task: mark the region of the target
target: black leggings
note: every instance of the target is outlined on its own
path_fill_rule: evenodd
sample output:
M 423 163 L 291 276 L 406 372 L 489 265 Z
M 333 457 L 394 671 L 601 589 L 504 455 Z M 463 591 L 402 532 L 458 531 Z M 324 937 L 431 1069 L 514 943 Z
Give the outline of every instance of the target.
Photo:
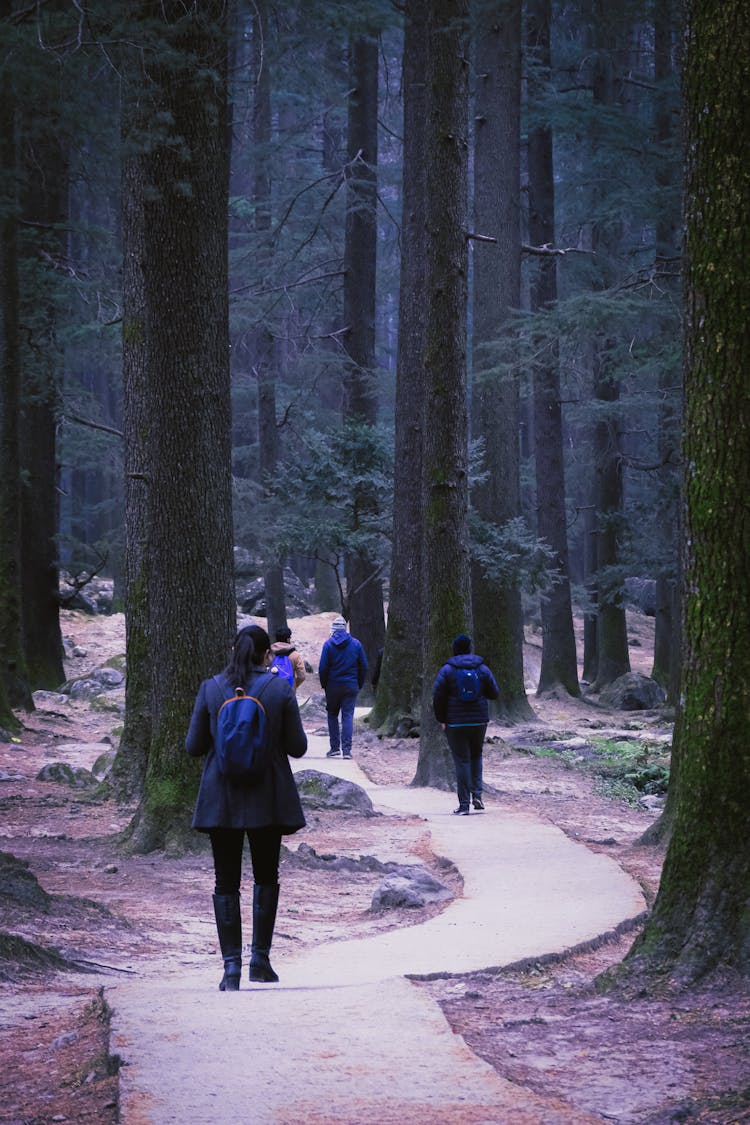
M 242 866 L 242 857 L 245 833 L 249 839 L 254 882 L 258 884 L 277 884 L 280 858 L 281 833 L 275 828 L 246 829 L 214 828 L 209 831 L 215 871 L 215 893 L 222 895 L 238 893 L 240 889 Z

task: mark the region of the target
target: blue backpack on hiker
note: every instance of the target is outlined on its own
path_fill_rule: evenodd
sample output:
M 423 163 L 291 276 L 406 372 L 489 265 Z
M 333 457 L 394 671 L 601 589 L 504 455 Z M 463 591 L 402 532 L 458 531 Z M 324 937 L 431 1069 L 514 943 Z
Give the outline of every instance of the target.
M 294 669 L 289 655 L 276 655 L 271 666 L 271 671 L 278 673 L 279 676 L 285 679 L 294 687 Z
M 480 677 L 478 671 L 473 668 L 456 668 L 456 679 L 458 699 L 464 702 L 472 702 L 479 699 L 481 692 Z
M 218 711 L 215 744 L 215 751 L 219 772 L 225 777 L 248 784 L 256 782 L 265 774 L 269 758 L 266 711 L 259 699 L 270 680 L 270 676 L 256 696 L 246 694 L 243 688 L 237 687 L 232 695 L 225 699 Z M 217 677 L 213 678 L 225 696 L 226 690 Z

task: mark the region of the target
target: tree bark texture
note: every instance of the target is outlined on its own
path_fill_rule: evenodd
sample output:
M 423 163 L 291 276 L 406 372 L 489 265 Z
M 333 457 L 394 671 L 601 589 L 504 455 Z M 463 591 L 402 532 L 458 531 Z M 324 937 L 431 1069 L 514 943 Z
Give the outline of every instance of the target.
M 271 267 L 272 186 L 270 164 L 271 126 L 271 85 L 270 54 L 266 45 L 268 14 L 265 0 L 255 4 L 253 20 L 253 127 L 254 157 L 253 196 L 259 276 L 269 276 Z M 258 437 L 261 479 L 265 479 L 270 493 L 275 489 L 279 452 L 279 437 L 277 424 L 276 382 L 278 371 L 274 337 L 266 326 L 260 326 L 254 334 L 254 360 L 258 390 Z M 276 630 L 287 626 L 284 581 L 284 557 L 279 558 L 272 545 L 264 571 L 267 628 L 273 641 Z
M 596 500 L 597 580 L 597 670 L 594 688 L 600 690 L 630 670 L 625 610 L 622 599 L 621 549 L 620 540 L 624 531 L 622 459 L 618 412 L 610 404 L 615 404 L 620 398 L 619 382 L 601 370 L 601 357 L 598 353 L 595 357 L 594 398 L 601 405 L 599 416 L 594 426 L 594 487 Z
M 431 701 L 432 684 L 440 666 L 450 654 L 452 637 L 471 628 L 471 596 L 467 520 L 468 498 L 468 434 L 466 361 L 468 136 L 468 5 L 466 0 L 436 0 L 431 7 L 426 118 L 427 238 L 424 443 L 423 447 L 424 575 L 424 665 L 419 754 L 414 784 L 449 788 L 453 782 L 453 767 L 447 744 L 433 716 Z
M 678 701 L 681 649 L 679 606 L 679 483 L 674 452 L 678 449 L 680 437 L 680 397 L 673 387 L 678 378 L 666 367 L 661 373 L 658 415 L 658 458 L 663 467 L 659 473 L 657 534 L 661 539 L 663 556 L 668 560 L 657 575 L 657 600 L 652 677 L 666 689 L 667 702 L 674 706 Z M 656 138 L 660 148 L 671 143 L 676 126 L 666 90 L 672 71 L 672 0 L 657 0 L 654 11 L 654 77 L 658 92 L 656 107 Z M 672 185 L 672 167 L 669 161 L 662 161 L 657 168 L 656 179 L 662 203 L 658 210 L 655 264 L 657 270 L 667 260 L 677 258 L 678 235 L 674 228 L 673 209 L 669 204 L 669 192 Z M 678 300 L 675 282 L 665 281 L 662 285 L 668 285 Z
M 747 735 L 750 712 L 750 593 L 746 569 L 750 551 L 750 514 L 747 503 L 750 456 L 750 407 L 746 369 L 750 338 L 750 229 L 735 219 L 750 210 L 750 179 L 747 156 L 750 109 L 750 10 L 743 0 L 689 0 L 683 91 L 686 139 L 685 240 L 684 466 L 683 597 L 684 656 L 680 716 L 675 734 L 680 773 L 678 803 L 659 893 L 647 926 L 629 954 L 625 967 L 665 975 L 678 985 L 727 967 L 750 976 L 750 836 L 747 830 L 750 801 L 750 746 Z
M 474 245 L 472 364 L 472 436 L 484 439 L 486 480 L 473 488 L 472 505 L 483 520 L 500 528 L 520 514 L 519 394 L 516 335 L 511 319 L 520 306 L 520 141 L 521 41 L 521 0 L 511 0 L 488 14 L 481 9 L 476 28 L 476 71 L 474 173 L 474 227 L 479 234 L 492 236 L 495 242 L 480 242 Z M 475 648 L 491 667 L 500 687 L 500 699 L 490 707 L 508 718 L 529 718 L 532 713 L 526 698 L 523 671 L 523 619 L 520 586 L 491 580 L 475 564 L 472 569 Z
M 533 365 L 534 429 L 534 452 L 536 471 L 537 533 L 553 549 L 559 580 L 541 600 L 542 652 L 538 694 L 560 687 L 573 696 L 580 694 L 570 588 L 565 493 L 562 417 L 558 346 L 550 340 L 540 358 Z M 528 179 L 529 239 L 532 246 L 555 245 L 555 217 L 553 137 L 550 126 L 541 125 L 528 129 Z M 531 0 L 527 12 L 527 45 L 530 63 L 528 93 L 532 102 L 542 94 L 551 66 L 550 28 L 552 0 Z M 533 313 L 551 308 L 557 300 L 557 266 L 555 257 L 542 257 L 536 264 L 530 287 L 530 308 Z M 539 352 L 532 339 L 533 354 Z
M 594 688 L 600 690 L 630 670 L 625 611 L 622 595 L 621 540 L 624 528 L 619 376 L 613 369 L 612 351 L 614 342 L 602 330 L 596 340 L 593 361 L 593 396 L 596 408 L 593 436 L 594 469 L 593 500 L 596 513 L 597 557 L 597 662 Z M 611 25 L 611 12 L 603 0 L 595 0 L 597 42 L 594 56 L 593 79 L 593 103 L 601 113 L 616 105 L 614 61 L 617 47 Z M 622 230 L 622 219 L 619 215 L 596 221 L 592 234 L 593 250 L 601 259 L 599 285 L 604 288 L 615 280 L 614 264 Z M 596 146 L 596 128 L 592 134 L 592 143 Z
M 13 183 L 16 170 L 15 104 L 9 79 L 6 71 L 0 83 L 0 174 L 6 187 L 0 231 L 0 726 L 6 729 L 17 729 L 19 723 L 11 708 L 23 706 L 32 711 L 33 703 L 26 673 L 22 639 L 21 614 L 20 538 L 21 522 L 21 475 L 19 437 L 21 390 L 21 367 L 19 332 L 18 219 L 18 203 Z M 10 6 L 3 4 L 0 8 L 3 17 L 8 14 Z
M 156 119 L 167 123 L 163 133 L 152 133 L 141 159 L 143 324 L 130 327 L 142 348 L 142 377 L 131 393 L 141 396 L 150 426 L 140 437 L 145 467 L 148 616 L 148 641 L 151 669 L 151 729 L 145 788 L 132 829 L 130 847 L 142 851 L 185 844 L 198 771 L 184 753 L 184 737 L 198 683 L 225 664 L 235 626 L 231 506 L 231 432 L 228 353 L 227 256 L 228 147 L 226 127 L 226 60 L 225 5 L 218 0 L 185 10 L 182 4 L 147 3 L 145 13 L 161 23 L 164 50 L 148 55 L 143 79 Z
M 421 480 L 424 404 L 424 319 L 422 302 L 413 298 L 425 282 L 427 246 L 425 216 L 427 191 L 425 137 L 426 89 L 428 49 L 427 30 L 428 8 L 427 0 L 407 0 L 405 12 L 403 71 L 404 121 L 400 291 L 396 378 L 393 531 L 388 619 L 382 667 L 371 724 L 387 735 L 414 728 L 419 719 L 422 685 L 422 641 L 424 630 L 422 580 L 423 550 L 422 491 Z
M 121 195 L 123 239 L 123 401 L 125 544 L 125 613 L 127 670 L 124 727 L 112 770 L 115 792 L 121 800 L 131 800 L 142 793 L 151 738 L 152 684 L 152 661 L 149 639 L 150 589 L 148 567 L 148 510 L 149 480 L 146 442 L 151 423 L 149 402 L 145 392 L 147 376 L 147 316 L 143 270 L 145 254 L 144 195 L 146 184 L 143 155 L 133 150 L 139 149 L 141 135 L 147 128 L 149 109 L 141 88 L 139 70 L 127 78 L 123 88 L 122 131 L 123 158 Z
M 352 37 L 349 48 L 349 87 L 347 133 L 347 190 L 344 259 L 343 319 L 345 328 L 344 347 L 348 358 L 345 370 L 343 415 L 345 423 L 376 425 L 378 405 L 375 372 L 375 330 L 377 231 L 377 174 L 378 42 L 377 37 L 365 34 Z M 370 668 L 374 667 L 378 650 L 383 647 L 385 633 L 382 581 L 374 574 L 378 568 L 372 559 L 354 554 L 347 559 L 346 569 L 351 630 L 363 645 Z M 360 497 L 363 507 L 371 504 L 367 495 Z
M 28 676 L 32 689 L 55 689 L 64 682 L 63 649 L 59 617 L 59 571 L 57 538 L 59 527 L 59 466 L 57 445 L 64 352 L 58 338 L 59 315 L 53 265 L 64 258 L 64 237 L 60 231 L 67 217 L 68 157 L 61 140 L 51 129 L 42 136 L 28 137 L 22 159 L 25 166 L 25 218 L 31 223 L 21 244 L 27 278 L 30 272 L 34 280 L 21 289 L 21 318 L 28 346 L 22 349 L 22 397 L 19 432 L 23 486 L 21 496 L 21 585 L 22 633 Z

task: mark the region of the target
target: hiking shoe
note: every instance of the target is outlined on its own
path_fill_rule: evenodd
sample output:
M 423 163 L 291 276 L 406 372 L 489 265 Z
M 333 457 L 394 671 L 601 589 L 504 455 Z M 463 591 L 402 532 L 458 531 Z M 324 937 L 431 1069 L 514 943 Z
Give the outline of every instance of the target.
M 485 807 L 481 798 L 482 797 L 475 797 L 473 800 L 473 808 L 477 811 L 484 811 Z
M 332 749 L 326 753 L 326 758 L 339 757 L 341 751 Z
M 459 806 L 458 808 L 454 810 L 453 815 L 467 816 L 471 813 L 468 807 Z

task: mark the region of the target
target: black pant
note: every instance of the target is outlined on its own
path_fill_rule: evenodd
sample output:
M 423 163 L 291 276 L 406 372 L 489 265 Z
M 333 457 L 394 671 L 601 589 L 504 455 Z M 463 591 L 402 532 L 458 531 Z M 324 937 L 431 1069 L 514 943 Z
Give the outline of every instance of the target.
M 471 798 L 481 798 L 483 787 L 482 772 L 482 762 L 483 744 L 487 724 L 474 726 L 446 726 L 445 732 L 455 766 L 459 807 L 468 809 Z
M 214 828 L 209 831 L 215 871 L 215 895 L 236 894 L 240 889 L 244 840 L 246 833 L 249 841 L 254 882 L 258 884 L 277 884 L 280 858 L 281 834 L 276 828 L 246 829 Z

